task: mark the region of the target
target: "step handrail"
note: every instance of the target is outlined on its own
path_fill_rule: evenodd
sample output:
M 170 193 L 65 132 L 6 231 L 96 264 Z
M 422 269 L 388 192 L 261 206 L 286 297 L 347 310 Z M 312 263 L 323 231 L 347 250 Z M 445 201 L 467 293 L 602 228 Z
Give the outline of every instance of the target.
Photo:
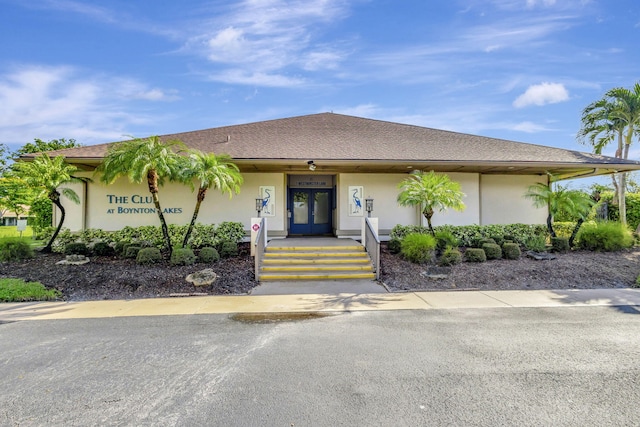
M 266 219 L 263 217 L 260 221 L 260 226 L 258 230 L 256 235 L 255 246 L 254 266 L 255 270 L 254 271 L 255 281 L 258 282 L 260 281 L 260 265 L 261 265 L 267 243 Z
M 363 243 L 366 251 L 371 258 L 373 266 L 376 276 L 376 280 L 379 280 L 380 276 L 380 240 L 371 223 L 370 222 L 368 217 L 365 217 L 365 226 L 364 241 Z

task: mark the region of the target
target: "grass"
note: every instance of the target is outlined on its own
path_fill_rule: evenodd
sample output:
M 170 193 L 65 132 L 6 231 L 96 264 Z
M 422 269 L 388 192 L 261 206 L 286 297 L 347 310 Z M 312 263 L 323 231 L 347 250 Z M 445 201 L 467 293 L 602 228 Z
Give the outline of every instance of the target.
M 47 289 L 39 282 L 26 282 L 21 279 L 0 279 L 0 302 L 13 302 L 36 301 L 45 301 L 58 299 L 61 295 L 60 291 L 53 289 Z
M 17 229 L 17 226 L 0 226 L 0 238 L 11 237 L 20 237 L 20 233 Z M 31 226 L 27 226 L 25 231 L 22 232 L 22 237 L 33 237 L 33 230 Z

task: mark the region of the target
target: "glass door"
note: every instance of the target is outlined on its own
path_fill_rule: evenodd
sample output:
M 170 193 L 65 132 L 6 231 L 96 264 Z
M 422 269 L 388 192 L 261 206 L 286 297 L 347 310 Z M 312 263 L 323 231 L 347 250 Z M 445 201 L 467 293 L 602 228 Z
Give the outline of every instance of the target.
M 332 189 L 291 189 L 289 196 L 289 211 L 291 212 L 290 225 L 290 234 L 316 235 L 330 234 L 332 230 L 331 199 L 332 193 Z

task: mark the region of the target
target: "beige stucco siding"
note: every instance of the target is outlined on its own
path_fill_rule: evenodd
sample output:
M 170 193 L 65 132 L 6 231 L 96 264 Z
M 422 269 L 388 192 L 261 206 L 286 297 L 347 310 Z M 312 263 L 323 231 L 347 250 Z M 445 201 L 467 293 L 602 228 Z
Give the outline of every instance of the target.
M 480 179 L 480 217 L 482 225 L 522 223 L 527 224 L 541 224 L 545 222 L 547 214 L 547 208 L 534 208 L 531 201 L 523 197 L 529 186 L 539 182 L 545 182 L 545 177 L 535 176 L 505 175 L 482 175 Z
M 379 230 L 389 230 L 399 223 L 406 224 L 417 224 L 419 220 L 417 209 L 410 207 L 400 207 L 397 202 L 398 191 L 397 187 L 400 182 L 408 176 L 407 174 L 339 174 L 338 179 L 338 221 L 337 228 L 345 232 L 350 231 L 357 231 L 361 230 L 362 216 L 349 216 L 348 208 L 349 198 L 348 190 L 350 186 L 363 186 L 363 194 L 365 198 L 370 197 L 374 199 L 374 208 L 371 216 L 379 218 Z
M 452 209 L 448 209 L 444 211 L 436 211 L 432 219 L 432 226 L 445 225 L 468 225 L 480 223 L 480 178 L 479 174 L 469 173 L 448 173 L 450 180 L 459 183 L 462 191 L 465 195 L 463 199 L 465 206 L 464 210 L 459 212 Z M 426 219 L 422 216 L 422 225 L 427 225 Z
M 81 205 L 75 205 L 67 200 L 63 200 L 67 213 L 64 226 L 73 231 L 83 230 L 83 223 L 88 228 L 99 228 L 109 231 L 115 231 L 127 226 L 159 225 L 158 218 L 146 184 L 131 184 L 125 177 L 108 186 L 99 182 L 99 177 L 93 177 L 93 181 L 87 185 L 86 204 L 83 196 Z M 259 174 L 243 173 L 244 183 L 239 194 L 234 194 L 232 198 L 214 189 L 209 190 L 201 206 L 198 218 L 198 223 L 209 224 L 218 224 L 225 221 L 241 222 L 248 231 L 250 224 L 250 217 L 258 215 L 254 208 L 260 185 L 272 185 L 276 187 L 276 207 L 275 216 L 268 219 L 270 230 L 284 230 L 286 213 L 284 191 L 284 174 L 279 173 Z M 169 224 L 188 224 L 191 219 L 196 200 L 196 193 L 191 191 L 189 186 L 176 183 L 168 183 L 160 188 L 159 196 L 165 218 Z M 83 193 L 82 184 L 72 184 L 79 196 Z M 86 219 L 83 217 L 86 210 Z

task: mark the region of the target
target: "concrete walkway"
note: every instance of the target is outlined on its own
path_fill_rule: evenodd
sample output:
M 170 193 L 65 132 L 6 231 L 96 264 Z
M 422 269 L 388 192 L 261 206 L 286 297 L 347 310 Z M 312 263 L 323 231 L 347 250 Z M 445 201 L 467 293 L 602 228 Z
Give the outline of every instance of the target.
M 0 322 L 27 320 L 40 320 L 142 316 L 243 313 L 316 312 L 336 312 L 394 310 L 473 309 L 484 308 L 563 307 L 598 306 L 640 306 L 640 289 L 617 289 L 567 290 L 513 291 L 474 291 L 349 294 L 300 294 L 278 295 L 220 296 L 78 302 L 0 303 Z

